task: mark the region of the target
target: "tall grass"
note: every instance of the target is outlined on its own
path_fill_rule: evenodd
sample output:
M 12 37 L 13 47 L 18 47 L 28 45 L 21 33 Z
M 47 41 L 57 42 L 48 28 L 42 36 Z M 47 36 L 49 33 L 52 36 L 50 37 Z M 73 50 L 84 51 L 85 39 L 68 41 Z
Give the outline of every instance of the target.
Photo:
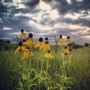
M 54 58 L 53 60 L 50 60 L 43 57 L 45 53 L 45 52 L 32 49 L 32 51 L 34 54 L 34 56 L 26 58 L 25 60 L 20 60 L 20 59 L 22 55 L 22 51 L 21 50 L 18 54 L 14 54 L 14 50 L 2 51 L 0 51 L 0 90 L 89 90 L 90 88 L 90 84 L 89 86 L 90 80 L 90 48 L 85 48 L 75 49 L 71 52 L 73 52 L 73 56 L 72 56 L 71 60 L 63 60 L 63 59 L 60 53 L 62 48 L 59 48 L 58 46 L 58 52 L 55 51 L 55 47 L 50 48 L 52 49 L 51 53 L 53 54 Z

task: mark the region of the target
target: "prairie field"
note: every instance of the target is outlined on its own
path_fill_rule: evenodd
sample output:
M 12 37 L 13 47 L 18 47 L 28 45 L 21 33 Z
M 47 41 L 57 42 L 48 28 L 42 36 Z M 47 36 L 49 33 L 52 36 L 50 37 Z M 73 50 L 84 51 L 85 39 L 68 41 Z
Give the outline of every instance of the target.
M 71 57 L 67 60 L 64 59 L 61 54 L 63 47 L 59 46 L 58 47 L 54 46 L 51 46 L 51 52 L 54 57 L 55 58 L 51 60 L 44 58 L 44 55 L 46 53 L 37 49 L 32 48 L 31 51 L 32 51 L 34 55 L 30 57 L 25 58 L 24 60 L 20 60 L 21 57 L 23 52 L 21 51 L 20 51 L 16 54 L 14 54 L 15 48 L 17 47 L 8 48 L 10 49 L 4 50 L 4 49 L 0 51 L 0 90 L 90 90 L 90 49 L 89 47 L 85 47 L 76 49 L 72 49 L 72 57 Z

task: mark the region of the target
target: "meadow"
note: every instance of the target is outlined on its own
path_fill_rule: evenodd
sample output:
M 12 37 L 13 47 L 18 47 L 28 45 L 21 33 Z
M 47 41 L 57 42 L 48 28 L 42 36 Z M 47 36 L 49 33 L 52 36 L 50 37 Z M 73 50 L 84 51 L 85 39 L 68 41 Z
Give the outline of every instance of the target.
M 8 49 L 9 50 L 1 50 L 0 53 L 0 90 L 90 90 L 90 48 L 86 47 L 75 49 L 72 50 L 72 57 L 67 60 L 63 60 L 65 59 L 61 56 L 61 52 L 63 48 L 62 46 L 62 49 L 59 45 L 58 47 L 52 46 L 51 48 L 51 52 L 54 57 L 55 58 L 51 60 L 44 58 L 44 56 L 45 52 L 41 51 L 40 51 L 37 49 L 32 49 L 32 51 L 34 55 L 23 60 L 20 60 L 21 55 L 22 57 L 22 52 L 21 50 L 18 54 L 14 54 L 15 49 L 16 47 Z

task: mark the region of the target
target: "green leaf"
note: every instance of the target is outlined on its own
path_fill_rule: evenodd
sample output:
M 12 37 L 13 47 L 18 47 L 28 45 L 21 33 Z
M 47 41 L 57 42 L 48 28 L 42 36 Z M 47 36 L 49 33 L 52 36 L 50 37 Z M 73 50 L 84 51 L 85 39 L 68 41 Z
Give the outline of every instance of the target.
M 23 80 L 27 80 L 27 78 L 25 74 L 23 72 L 22 74 L 22 78 Z
M 23 88 L 23 84 L 20 80 L 19 82 L 19 86 Z

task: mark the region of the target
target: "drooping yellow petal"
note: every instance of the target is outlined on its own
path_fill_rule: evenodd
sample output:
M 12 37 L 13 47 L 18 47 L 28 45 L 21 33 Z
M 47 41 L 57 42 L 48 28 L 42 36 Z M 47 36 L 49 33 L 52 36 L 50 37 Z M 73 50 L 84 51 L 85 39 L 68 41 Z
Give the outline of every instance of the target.
M 26 33 L 25 32 L 21 32 L 21 36 L 22 38 L 26 38 Z
M 33 53 L 27 49 L 26 49 L 23 54 L 23 55 L 20 60 L 22 60 L 28 57 L 29 56 L 33 56 Z
M 50 45 L 48 44 L 44 44 L 44 51 L 50 50 Z
M 15 51 L 14 53 L 18 53 L 18 52 L 21 48 L 22 47 L 18 46 Z
M 27 46 L 27 42 L 26 41 L 22 43 L 25 48 Z
M 69 44 L 72 42 L 71 39 L 66 39 L 66 41 L 65 42 Z
M 45 58 L 52 59 L 54 58 L 52 54 L 50 53 L 46 53 L 44 56 Z
M 36 42 L 33 38 L 29 38 L 26 43 L 27 46 L 30 47 L 34 46 L 36 43 Z
M 23 46 L 18 46 L 14 53 L 18 53 L 21 49 L 23 52 L 26 48 Z
M 63 45 L 65 42 L 64 38 L 59 38 L 57 42 L 58 44 Z
M 35 48 L 39 47 L 39 50 L 44 50 L 44 43 L 42 42 L 38 42 L 35 46 Z
M 23 46 L 21 46 L 21 50 L 24 51 L 25 51 L 26 48 Z

